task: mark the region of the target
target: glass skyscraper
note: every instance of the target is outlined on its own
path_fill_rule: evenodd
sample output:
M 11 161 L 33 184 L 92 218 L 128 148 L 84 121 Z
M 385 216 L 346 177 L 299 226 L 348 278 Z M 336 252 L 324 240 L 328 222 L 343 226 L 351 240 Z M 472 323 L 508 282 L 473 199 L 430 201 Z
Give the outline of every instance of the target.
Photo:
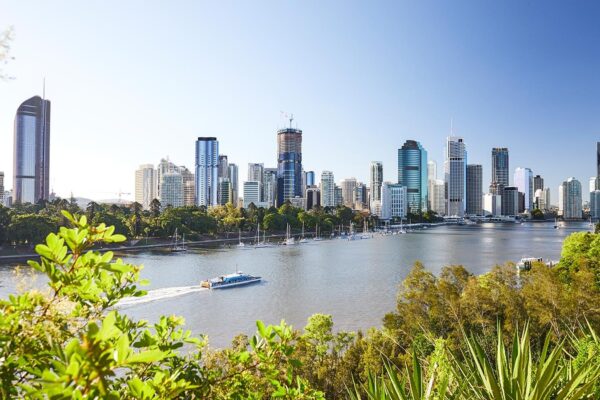
M 457 137 L 451 136 L 447 138 L 445 161 L 444 165 L 445 171 L 445 186 L 446 208 L 446 215 L 453 216 L 463 217 L 465 210 L 466 184 L 466 172 L 467 154 L 465 144 L 462 137 Z
M 407 140 L 404 144 L 398 151 L 398 184 L 407 187 L 407 193 L 408 207 L 410 212 L 416 214 L 427 211 L 428 197 L 428 180 L 427 153 L 418 141 L 411 140 Z
M 41 200 L 47 200 L 49 196 L 50 118 L 50 101 L 35 95 L 21 104 L 16 113 L 14 127 L 14 158 L 13 181 L 13 194 L 15 203 L 36 203 Z
M 503 188 L 509 186 L 509 153 L 507 148 L 492 148 L 492 179 L 490 189 L 490 193 L 501 195 Z
M 195 166 L 196 172 L 195 176 L 196 182 L 195 186 L 196 196 L 196 205 L 208 207 L 218 205 L 218 183 L 219 155 L 218 142 L 215 137 L 198 137 L 196 143 Z
M 483 206 L 482 201 L 483 201 L 482 178 L 482 165 L 476 164 L 467 165 L 466 185 L 467 189 L 466 200 L 466 213 L 469 215 L 483 215 Z
M 295 129 L 290 126 L 289 128 L 280 129 L 277 133 L 278 151 L 277 191 L 277 206 L 282 205 L 285 201 L 296 197 L 303 197 L 302 188 L 302 130 Z

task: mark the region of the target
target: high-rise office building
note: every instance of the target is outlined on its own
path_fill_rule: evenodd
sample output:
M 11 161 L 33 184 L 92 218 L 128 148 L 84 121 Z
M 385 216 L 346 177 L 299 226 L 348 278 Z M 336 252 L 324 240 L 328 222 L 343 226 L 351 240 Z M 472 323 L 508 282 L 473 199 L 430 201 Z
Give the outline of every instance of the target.
M 196 182 L 195 186 L 196 196 L 196 205 L 210 207 L 218 204 L 218 183 L 219 151 L 217 137 L 198 137 L 196 142 L 195 167 L 196 171 L 195 176 Z
M 329 171 L 323 171 L 321 175 L 321 199 L 323 207 L 336 207 L 335 198 L 335 184 L 333 172 Z
M 524 209 L 519 210 L 522 211 L 529 212 L 533 210 L 533 201 L 534 189 L 533 174 L 530 168 L 522 168 L 520 167 L 515 169 L 514 176 L 514 185 L 518 188 L 520 192 L 524 194 Z
M 157 183 L 157 172 L 152 164 L 143 164 L 135 171 L 135 201 L 140 204 L 141 204 L 144 209 L 148 209 L 152 200 L 159 198 L 157 191 L 158 184 Z
M 590 194 L 591 192 L 596 190 L 600 190 L 600 178 L 598 177 L 590 177 L 589 182 L 589 190 Z
M 187 168 L 181 165 L 180 172 L 182 176 L 183 184 L 183 204 L 186 206 L 192 206 L 196 204 L 195 199 L 195 177 L 193 173 Z
M 501 196 L 501 205 L 502 215 L 509 216 L 514 216 L 518 214 L 519 198 L 519 191 L 517 187 L 512 187 L 508 186 L 503 189 Z
M 544 189 L 544 180 L 540 175 L 536 175 L 533 179 L 533 190 L 534 194 L 539 189 Z
M 548 187 L 544 189 L 537 189 L 534 194 L 534 207 L 538 209 L 543 211 L 551 209 L 550 208 L 549 196 L 550 192 Z
M 177 207 L 182 207 L 184 204 L 184 192 L 183 177 L 180 172 L 169 172 L 161 175 L 160 196 L 161 205 L 163 208 L 168 206 Z
M 501 201 L 501 195 L 497 195 L 492 193 L 486 193 L 483 197 L 483 215 L 487 216 L 491 215 L 492 216 L 498 216 L 502 215 Z
M 381 189 L 382 193 L 381 204 L 381 219 L 386 220 L 393 218 L 406 218 L 408 211 L 408 200 L 407 189 L 405 186 L 398 184 L 392 184 L 388 182 L 384 182 Z
M 270 207 L 276 205 L 277 187 L 277 168 L 265 168 L 263 174 L 263 201 Z
M 408 202 L 408 208 L 411 213 L 418 214 L 427 210 L 428 202 L 428 172 L 427 153 L 419 142 L 412 140 L 407 140 L 398 151 L 398 184 L 406 187 Z
M 509 153 L 508 148 L 492 148 L 492 176 L 490 188 L 490 192 L 501 195 L 502 188 L 509 186 Z
M 446 212 L 445 189 L 445 184 L 444 180 L 439 179 L 435 179 L 430 183 L 431 191 L 430 195 L 431 201 L 431 210 L 436 213 L 440 216 L 444 216 Z
M 476 164 L 471 164 L 467 166 L 466 187 L 467 185 L 466 204 L 466 213 L 469 215 L 483 215 L 483 207 L 482 203 L 483 199 L 482 165 Z
M 218 177 L 221 178 L 228 178 L 229 176 L 229 171 L 228 156 L 226 155 L 219 155 L 218 160 Z
M 162 176 L 168 173 L 179 173 L 180 171 L 178 166 L 177 166 L 167 158 L 167 159 L 162 158 L 157 165 L 156 170 L 156 192 L 159 200 L 161 200 L 160 197 L 161 190 L 160 187 L 162 183 Z
M 600 218 L 600 190 L 595 190 L 591 192 L 590 193 L 590 201 L 589 205 L 590 209 L 590 217 L 595 220 L 599 220 Z
M 427 164 L 428 187 L 428 209 L 433 211 L 433 195 L 434 185 L 437 178 L 437 165 L 435 161 L 431 160 Z
M 264 165 L 263 163 L 249 163 L 248 166 L 248 175 L 247 180 L 249 181 L 253 181 L 262 182 L 263 179 Z
M 319 188 L 315 186 L 310 186 L 306 189 L 305 204 L 305 208 L 306 210 L 310 210 L 321 205 L 321 192 Z
M 48 200 L 49 196 L 50 135 L 50 117 L 51 105 L 49 100 L 45 100 L 38 96 L 34 96 L 21 104 L 16 112 L 14 128 L 13 202 L 18 203 L 36 203 L 41 200 Z
M 303 197 L 302 186 L 302 130 L 298 129 L 292 128 L 291 124 L 292 120 L 290 120 L 290 127 L 278 130 L 277 134 L 278 150 L 278 164 L 277 187 L 277 205 L 280 206 L 287 200 L 297 197 Z
M 315 186 L 315 172 L 313 171 L 307 171 L 305 172 L 306 180 L 305 178 L 307 187 Z
M 354 188 L 353 193 L 353 208 L 357 210 L 364 210 L 367 206 L 367 187 L 364 183 L 358 182 Z
M 243 183 L 243 192 L 244 208 L 248 208 L 248 206 L 252 203 L 259 208 L 261 201 L 262 183 L 258 181 L 247 181 Z
M 383 167 L 382 162 L 378 161 L 372 161 L 370 164 L 370 177 L 369 182 L 371 201 L 377 201 L 381 200 L 381 186 L 383 182 Z
M 466 174 L 467 154 L 463 138 L 451 136 L 447 138 L 445 160 L 446 207 L 446 215 L 463 217 L 465 209 L 466 183 Z
M 565 219 L 582 219 L 582 192 L 581 183 L 573 177 L 570 177 L 559 186 L 559 214 Z
M 345 179 L 340 182 L 340 186 L 342 191 L 342 196 L 343 204 L 348 207 L 353 208 L 354 202 L 354 190 L 357 184 L 357 179 L 352 177 Z
M 229 163 L 228 166 L 229 173 L 228 177 L 230 181 L 231 187 L 231 201 L 236 208 L 239 196 L 238 175 L 238 166 L 233 163 Z
M 228 203 L 233 203 L 232 187 L 231 182 L 229 178 L 220 178 L 219 187 L 219 192 L 218 196 L 220 205 L 225 205 Z
M 600 142 L 597 142 L 597 176 L 600 180 Z
M 334 199 L 335 207 L 343 205 L 343 201 L 342 188 L 339 186 L 335 185 Z

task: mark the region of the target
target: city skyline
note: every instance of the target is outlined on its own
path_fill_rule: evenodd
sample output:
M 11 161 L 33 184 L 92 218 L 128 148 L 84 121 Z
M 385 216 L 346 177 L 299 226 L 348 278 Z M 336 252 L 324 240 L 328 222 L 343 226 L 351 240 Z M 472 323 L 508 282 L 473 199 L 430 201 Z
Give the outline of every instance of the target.
M 276 167 L 276 145 L 273 132 L 288 124 L 279 111 L 293 112 L 303 133 L 303 167 L 319 176 L 323 170 L 333 171 L 338 181 L 351 177 L 368 183 L 370 161 L 382 161 L 385 181 L 395 181 L 396 150 L 408 139 L 418 140 L 428 152 L 428 158 L 442 165 L 444 138 L 452 133 L 464 138 L 469 150 L 469 163 L 482 164 L 484 188 L 490 183 L 489 151 L 493 147 L 509 147 L 512 165 L 526 167 L 543 176 L 555 200 L 559 184 L 572 175 L 583 183 L 595 174 L 596 158 L 590 144 L 597 142 L 600 131 L 597 94 L 600 84 L 596 72 L 600 64 L 599 51 L 592 38 L 600 36 L 597 5 L 576 5 L 567 10 L 514 3 L 486 7 L 459 2 L 452 5 L 386 4 L 362 14 L 363 7 L 354 3 L 341 11 L 333 5 L 319 6 L 289 4 L 270 7 L 188 5 L 185 12 L 162 13 L 163 7 L 126 4 L 118 15 L 108 6 L 80 7 L 73 3 L 69 24 L 60 24 L 65 8 L 39 3 L 39 13 L 31 14 L 27 5 L 11 4 L 0 16 L 0 28 L 15 26 L 14 60 L 6 70 L 17 79 L 3 83 L 0 99 L 0 171 L 12 177 L 13 116 L 20 102 L 42 92 L 42 77 L 47 76 L 47 97 L 52 99 L 51 189 L 64 198 L 70 195 L 98 199 L 116 197 L 107 193 L 133 192 L 134 179 L 130 171 L 166 156 L 190 167 L 194 165 L 193 142 L 197 136 L 217 136 L 222 150 L 237 166 L 258 161 L 268 167 Z M 277 21 L 289 15 L 304 28 L 279 35 L 279 22 L 269 29 L 267 21 Z M 86 145 L 101 153 L 105 165 L 100 169 L 88 164 Z M 115 22 L 116 31 L 97 36 L 97 17 Z M 286 43 L 299 55 L 296 67 L 284 67 L 276 60 L 290 54 Z M 189 49 L 176 45 L 181 36 L 192 32 L 200 39 Z M 340 11 L 333 28 L 311 32 Z M 155 47 L 147 44 L 156 43 L 167 55 L 154 63 Z M 226 16 L 236 23 L 226 29 L 215 22 Z M 245 63 L 245 74 L 235 77 L 239 58 Z M 541 17 L 555 19 L 556 24 L 539 24 Z M 185 113 L 180 104 L 191 104 L 195 112 Z M 190 52 L 190 65 L 182 67 L 180 61 Z M 508 33 L 504 27 L 510 18 L 513 29 Z M 440 58 L 448 62 L 441 68 L 436 66 Z M 430 24 L 417 24 L 418 18 L 425 18 Z M 12 188 L 12 179 L 5 179 L 5 187 Z M 539 50 L 534 55 L 527 50 L 532 46 Z M 385 35 L 377 26 L 390 28 Z M 149 26 L 165 26 L 155 32 Z M 559 153 L 564 163 L 554 162 Z

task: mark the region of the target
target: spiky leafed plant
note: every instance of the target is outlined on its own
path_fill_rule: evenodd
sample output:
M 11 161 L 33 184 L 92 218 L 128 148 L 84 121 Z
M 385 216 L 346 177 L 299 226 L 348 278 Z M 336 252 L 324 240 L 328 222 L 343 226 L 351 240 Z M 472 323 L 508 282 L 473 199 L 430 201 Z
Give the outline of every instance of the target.
M 349 395 L 350 399 L 355 400 L 365 399 L 372 400 L 450 400 L 459 399 L 462 388 L 453 382 L 452 376 L 445 374 L 440 374 L 436 364 L 433 365 L 428 378 L 423 366 L 417 355 L 416 351 L 413 351 L 412 362 L 412 369 L 407 367 L 403 369 L 396 366 L 388 361 L 384 361 L 384 376 L 378 376 L 372 373 L 368 374 L 367 382 L 363 385 L 355 384 Z
M 550 333 L 546 338 L 540 353 L 536 358 L 532 353 L 529 327 L 527 324 L 521 334 L 515 333 L 510 347 L 504 346 L 502 332 L 498 329 L 497 345 L 494 364 L 474 337 L 465 337 L 466 344 L 465 363 L 463 364 L 456 360 L 453 364 L 455 373 L 459 380 L 467 383 L 465 398 L 487 400 L 572 400 L 592 398 L 594 384 L 600 377 L 600 365 L 591 359 L 575 365 L 573 358 L 564 352 L 564 340 L 551 349 Z

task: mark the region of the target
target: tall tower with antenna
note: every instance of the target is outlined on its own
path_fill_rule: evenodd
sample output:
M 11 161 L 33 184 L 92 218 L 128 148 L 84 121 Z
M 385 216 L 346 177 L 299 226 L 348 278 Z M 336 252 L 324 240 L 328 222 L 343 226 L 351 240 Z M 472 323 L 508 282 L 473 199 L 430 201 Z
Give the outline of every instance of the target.
M 302 130 L 293 127 L 294 117 L 292 113 L 289 117 L 286 115 L 290 124 L 289 128 L 284 128 L 277 131 L 278 154 L 277 181 L 277 207 L 281 206 L 286 201 L 298 197 L 303 197 L 302 188 Z

